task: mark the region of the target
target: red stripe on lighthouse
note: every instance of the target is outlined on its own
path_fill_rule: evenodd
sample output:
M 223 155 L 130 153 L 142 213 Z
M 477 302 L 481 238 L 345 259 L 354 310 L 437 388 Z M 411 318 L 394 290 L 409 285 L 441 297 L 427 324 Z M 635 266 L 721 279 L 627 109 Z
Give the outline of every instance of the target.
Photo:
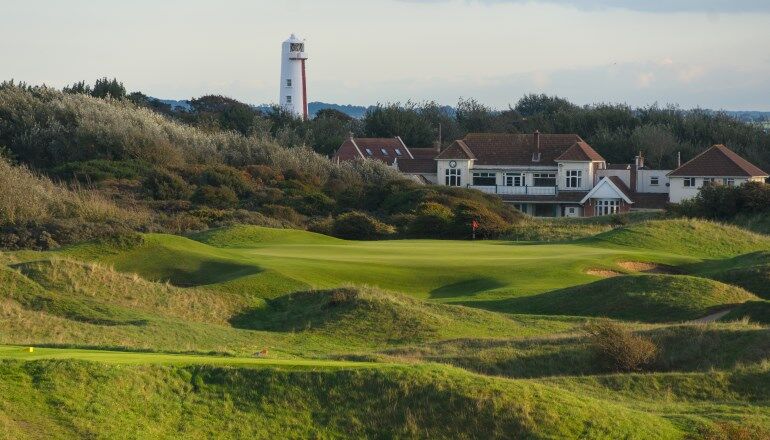
M 303 100 L 303 116 L 304 120 L 308 120 L 308 112 L 307 91 L 306 78 L 305 63 L 306 59 L 302 59 L 302 78 Z

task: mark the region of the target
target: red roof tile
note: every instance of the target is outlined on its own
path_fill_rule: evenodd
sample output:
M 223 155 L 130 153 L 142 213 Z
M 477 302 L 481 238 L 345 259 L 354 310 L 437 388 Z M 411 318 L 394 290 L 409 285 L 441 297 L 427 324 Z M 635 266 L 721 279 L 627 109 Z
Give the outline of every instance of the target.
M 760 169 L 729 149 L 723 145 L 715 145 L 713 146 L 670 173 L 669 176 L 680 177 L 686 176 L 697 177 L 767 177 L 768 173 Z
M 333 159 L 346 160 L 352 160 L 362 158 L 379 160 L 391 166 L 396 158 L 413 158 L 409 150 L 398 136 L 394 138 L 359 138 L 347 139 L 340 147 L 333 157 Z
M 451 144 L 444 150 L 436 156 L 436 159 L 476 159 L 476 157 L 472 151 L 468 147 L 464 140 L 456 140 Z
M 398 159 L 397 164 L 398 170 L 407 174 L 435 174 L 437 171 L 437 162 L 431 158 L 422 158 L 408 159 Z
M 476 159 L 476 165 L 511 165 L 528 166 L 540 164 L 554 166 L 556 159 L 576 144 L 581 143 L 587 148 L 581 146 L 577 147 L 590 157 L 595 154 L 602 160 L 598 154 L 576 134 L 537 134 L 539 142 L 535 142 L 536 134 L 468 134 L 462 141 L 469 151 Z M 448 149 L 441 153 L 442 158 L 451 158 L 442 156 Z M 450 157 L 459 159 L 463 157 Z
M 633 193 L 623 181 L 620 177 L 616 176 L 608 176 L 609 180 L 622 192 L 623 192 L 626 197 L 631 200 L 634 200 Z
M 556 161 L 594 161 L 605 162 L 604 158 L 589 145 L 583 141 L 579 141 L 574 144 L 558 157 L 557 156 Z

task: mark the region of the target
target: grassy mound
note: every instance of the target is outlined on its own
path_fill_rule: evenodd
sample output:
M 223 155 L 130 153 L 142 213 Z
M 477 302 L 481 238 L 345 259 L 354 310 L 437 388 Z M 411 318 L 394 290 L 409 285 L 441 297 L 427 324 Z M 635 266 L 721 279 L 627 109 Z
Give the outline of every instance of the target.
M 402 343 L 474 334 L 478 336 L 525 336 L 549 326 L 560 327 L 557 323 L 537 323 L 533 321 L 515 320 L 496 313 L 459 306 L 432 303 L 372 288 L 340 288 L 331 290 L 294 293 L 269 301 L 269 306 L 258 308 L 233 318 L 232 323 L 237 327 L 280 332 L 294 332 L 309 331 L 351 340 L 363 339 L 372 342 Z
M 725 316 L 721 319 L 726 321 L 733 320 L 740 320 L 747 319 L 751 322 L 770 325 L 770 301 L 751 301 L 744 303 L 732 310 Z
M 680 220 L 651 221 L 632 225 L 598 235 L 584 241 L 588 243 L 604 245 L 609 244 L 632 248 L 652 249 L 676 254 L 703 257 L 727 257 L 770 248 L 770 237 L 753 233 L 738 227 L 700 220 Z
M 121 366 L 68 361 L 3 361 L 0 365 L 0 430 L 13 438 L 281 438 L 366 438 L 383 436 L 418 438 L 521 438 L 542 439 L 565 438 L 679 438 L 683 433 L 663 417 L 629 409 L 613 403 L 572 393 L 556 387 L 530 382 L 485 378 L 445 367 L 404 367 L 342 370 L 290 371 L 274 369 L 238 369 L 206 367 Z
M 404 359 L 443 363 L 485 374 L 522 378 L 543 378 L 551 376 L 568 376 L 597 375 L 612 372 L 602 363 L 597 360 L 585 335 L 577 334 L 563 337 L 539 337 L 515 340 L 507 339 L 456 339 L 382 350 L 375 358 L 384 361 L 393 361 Z M 703 372 L 732 369 L 742 365 L 761 364 L 770 356 L 770 328 L 757 325 L 747 325 L 738 323 L 688 324 L 659 327 L 636 331 L 655 342 L 659 349 L 659 356 L 650 369 L 665 372 Z
M 191 239 L 213 246 L 223 248 L 252 248 L 268 244 L 301 245 L 344 244 L 344 240 L 316 233 L 293 229 L 280 229 L 246 225 L 239 225 L 209 230 L 190 236 Z
M 648 322 L 669 322 L 696 319 L 733 305 L 757 299 L 754 295 L 740 288 L 709 279 L 689 276 L 659 275 L 650 274 L 613 277 L 588 284 L 559 290 L 543 294 L 505 300 L 505 310 L 518 313 L 548 314 L 602 317 Z
M 705 276 L 724 282 L 740 286 L 766 300 L 770 300 L 770 252 L 754 252 L 726 260 L 709 261 L 699 264 L 693 265 L 691 270 Z

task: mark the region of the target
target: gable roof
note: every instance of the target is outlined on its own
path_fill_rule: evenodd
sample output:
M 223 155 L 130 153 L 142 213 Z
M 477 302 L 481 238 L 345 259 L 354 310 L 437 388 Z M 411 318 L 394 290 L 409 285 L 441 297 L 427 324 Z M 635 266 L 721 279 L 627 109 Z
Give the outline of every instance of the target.
M 668 176 L 679 177 L 684 177 L 688 176 L 697 177 L 767 177 L 768 173 L 760 169 L 723 145 L 719 144 L 711 147 L 668 174 Z
M 393 138 L 350 138 L 344 141 L 333 157 L 335 159 L 341 160 L 370 159 L 379 160 L 391 166 L 396 158 L 414 159 L 408 147 L 404 144 L 400 137 Z
M 464 140 L 456 140 L 440 153 L 436 157 L 435 159 L 453 159 L 470 160 L 474 160 L 477 158 L 467 145 Z
M 629 204 L 633 204 L 632 193 L 630 190 L 620 178 L 616 176 L 605 176 L 587 193 L 580 202 L 580 204 L 584 204 L 589 199 L 593 197 L 595 193 L 599 191 L 601 187 L 608 186 L 621 198 Z
M 559 161 L 597 161 L 602 162 L 606 160 L 588 144 L 582 140 L 577 142 L 570 147 L 558 157 L 554 160 Z
M 576 144 L 583 143 L 575 148 L 583 154 L 599 156 L 597 160 L 604 160 L 576 134 L 511 134 L 497 133 L 493 134 L 479 133 L 470 133 L 462 140 L 454 143 L 437 157 L 443 159 L 460 159 L 470 156 L 476 159 L 476 165 L 500 165 L 523 166 L 541 165 L 556 166 L 555 160 Z M 459 149 L 466 150 L 460 153 Z

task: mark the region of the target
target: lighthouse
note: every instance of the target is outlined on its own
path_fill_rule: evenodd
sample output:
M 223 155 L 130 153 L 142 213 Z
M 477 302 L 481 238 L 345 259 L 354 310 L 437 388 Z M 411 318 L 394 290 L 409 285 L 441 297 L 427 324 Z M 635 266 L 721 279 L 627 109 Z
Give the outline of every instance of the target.
M 307 84 L 306 79 L 306 61 L 308 58 L 305 48 L 305 41 L 292 34 L 288 40 L 284 41 L 282 45 L 281 64 L 281 77 L 279 101 L 282 108 L 290 112 L 296 116 L 304 119 L 308 118 Z

